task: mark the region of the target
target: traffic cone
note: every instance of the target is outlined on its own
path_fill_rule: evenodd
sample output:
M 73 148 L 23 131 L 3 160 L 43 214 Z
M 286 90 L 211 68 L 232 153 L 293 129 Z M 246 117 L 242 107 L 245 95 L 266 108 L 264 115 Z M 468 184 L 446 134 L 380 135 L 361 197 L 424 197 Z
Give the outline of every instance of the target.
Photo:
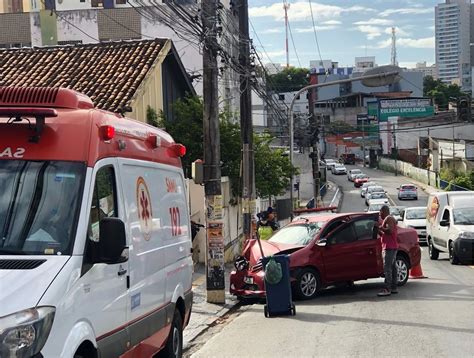
M 422 266 L 421 268 L 421 263 L 413 267 L 409 270 L 409 278 L 412 279 L 420 279 L 427 278 L 427 277 L 423 275 Z

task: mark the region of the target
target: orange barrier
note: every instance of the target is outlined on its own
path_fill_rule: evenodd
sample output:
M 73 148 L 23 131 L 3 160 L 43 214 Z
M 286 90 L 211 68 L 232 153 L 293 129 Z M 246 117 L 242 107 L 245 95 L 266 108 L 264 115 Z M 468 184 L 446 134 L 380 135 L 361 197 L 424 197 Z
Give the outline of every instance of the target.
M 412 267 L 409 271 L 409 278 L 412 279 L 418 279 L 427 278 L 427 277 L 423 275 L 422 267 L 421 266 L 421 262 L 419 265 Z

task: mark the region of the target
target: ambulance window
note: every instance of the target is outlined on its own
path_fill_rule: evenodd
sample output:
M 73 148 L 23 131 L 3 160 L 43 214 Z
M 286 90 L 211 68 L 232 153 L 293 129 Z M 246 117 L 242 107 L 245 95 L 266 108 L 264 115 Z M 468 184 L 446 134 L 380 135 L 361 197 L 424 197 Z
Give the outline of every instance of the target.
M 101 219 L 108 217 L 117 217 L 116 202 L 115 177 L 113 166 L 108 166 L 103 168 L 102 168 L 97 172 L 92 201 L 90 215 L 88 235 L 90 240 L 97 242 L 99 241 L 99 223 Z

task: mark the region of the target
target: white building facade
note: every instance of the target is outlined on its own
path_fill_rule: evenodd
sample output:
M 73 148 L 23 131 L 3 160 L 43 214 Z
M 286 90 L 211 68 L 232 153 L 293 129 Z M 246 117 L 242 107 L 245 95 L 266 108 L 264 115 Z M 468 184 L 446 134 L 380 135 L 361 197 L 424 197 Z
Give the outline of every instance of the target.
M 460 85 L 464 91 L 471 91 L 471 75 L 470 52 L 470 19 L 471 7 L 470 0 L 447 0 L 442 4 L 438 4 L 435 8 L 435 32 L 436 54 L 437 73 L 439 79 L 446 83 L 456 83 Z

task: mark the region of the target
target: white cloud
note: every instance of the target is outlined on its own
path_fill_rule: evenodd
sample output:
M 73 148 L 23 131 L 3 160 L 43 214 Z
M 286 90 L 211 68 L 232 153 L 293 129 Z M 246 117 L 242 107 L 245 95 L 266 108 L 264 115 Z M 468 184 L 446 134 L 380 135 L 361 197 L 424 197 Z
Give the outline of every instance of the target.
M 342 23 L 341 21 L 337 20 L 327 20 L 329 21 L 324 21 L 320 23 L 323 25 L 341 25 Z
M 394 22 L 393 20 L 387 19 L 373 18 L 368 20 L 362 21 L 358 21 L 353 24 L 356 25 L 367 25 L 378 26 L 376 25 L 384 26 L 388 26 L 393 24 Z
M 414 39 L 410 38 L 401 38 L 397 39 L 397 47 L 414 48 L 425 48 L 434 49 L 435 45 L 435 37 L 429 37 L 427 38 Z M 391 45 L 391 39 L 387 38 L 386 40 L 380 41 L 376 45 L 367 46 L 368 48 L 375 49 L 389 48 Z
M 315 28 L 318 31 L 325 31 L 334 29 L 338 28 L 338 26 L 330 25 L 326 26 L 322 25 L 324 26 L 315 26 Z M 301 28 L 297 28 L 296 27 L 295 32 L 300 33 L 304 33 L 313 32 L 314 30 L 314 29 L 311 25 L 311 27 Z
M 311 18 L 311 8 L 318 19 L 333 19 L 338 17 L 343 13 L 366 12 L 376 12 L 376 10 L 367 7 L 359 6 L 343 7 L 312 2 L 311 5 L 306 1 L 300 1 L 292 3 L 288 13 L 289 21 L 303 21 Z M 284 13 L 281 2 L 278 1 L 270 5 L 266 6 L 253 7 L 249 8 L 249 13 L 250 17 L 271 17 L 275 20 L 284 21 Z
M 284 32 L 282 28 L 270 28 L 268 29 L 264 29 L 266 30 L 259 31 L 259 34 L 276 34 Z
M 380 13 L 380 16 L 385 17 L 390 16 L 395 14 L 408 15 L 429 14 L 435 13 L 434 12 L 434 8 L 401 8 L 397 9 L 388 9 Z
M 357 30 L 367 35 L 367 39 L 371 40 L 382 35 L 383 31 L 380 27 L 368 25 L 360 25 L 356 27 Z
M 395 27 L 396 31 L 396 34 L 397 38 L 400 37 L 407 37 L 412 35 L 408 32 L 398 27 Z M 386 34 L 392 35 L 392 27 L 389 27 L 384 30 L 385 35 Z
M 435 38 L 434 36 L 432 37 L 423 38 L 417 39 L 405 38 L 401 38 L 397 40 L 397 45 L 399 45 L 403 47 L 420 48 L 425 48 L 434 49 L 435 47 Z

